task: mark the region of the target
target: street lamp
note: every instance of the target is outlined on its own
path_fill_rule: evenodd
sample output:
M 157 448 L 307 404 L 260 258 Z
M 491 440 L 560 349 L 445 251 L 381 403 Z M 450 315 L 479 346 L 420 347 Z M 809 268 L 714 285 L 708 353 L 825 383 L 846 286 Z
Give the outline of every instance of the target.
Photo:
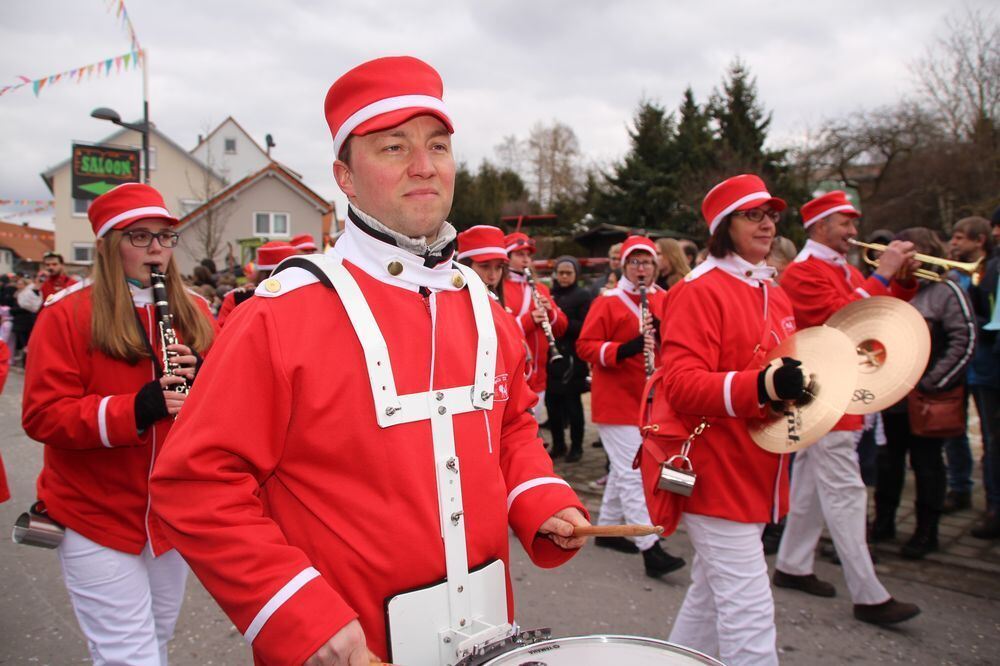
M 143 182 L 149 184 L 150 180 L 149 137 L 148 105 L 144 102 L 144 118 L 142 124 L 135 124 L 123 122 L 119 114 L 113 109 L 102 107 L 93 110 L 90 115 L 95 118 L 109 121 L 114 124 L 140 133 L 142 137 L 142 148 L 144 165 L 143 170 Z

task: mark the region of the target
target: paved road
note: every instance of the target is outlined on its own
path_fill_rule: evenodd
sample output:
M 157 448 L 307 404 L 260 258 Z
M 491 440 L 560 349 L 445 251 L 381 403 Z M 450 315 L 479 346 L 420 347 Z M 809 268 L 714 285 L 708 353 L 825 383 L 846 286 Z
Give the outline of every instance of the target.
M 919 618 L 897 629 L 880 629 L 854 621 L 839 568 L 821 561 L 817 574 L 837 584 L 838 598 L 826 601 L 783 590 L 776 590 L 778 637 L 783 663 L 817 665 L 854 663 L 987 664 L 1000 662 L 1000 581 L 977 571 L 931 563 L 915 568 L 884 560 L 878 567 L 884 582 L 897 597 L 919 603 L 925 610 Z M 640 557 L 588 547 L 567 566 L 547 572 L 531 566 L 516 541 L 512 540 L 512 568 L 519 621 L 524 627 L 549 626 L 560 636 L 602 633 L 635 634 L 665 639 L 688 584 L 687 569 L 660 581 L 644 577 Z M 14 545 L 0 538 L 0 664 L 87 664 L 87 650 L 71 609 L 54 552 Z M 193 577 L 171 649 L 172 663 L 179 666 L 211 664 L 250 664 L 249 651 L 239 634 Z M 5 394 L 0 397 L 0 445 L 15 499 L 0 506 L 0 530 L 7 531 L 17 514 L 33 500 L 33 483 L 41 464 L 41 447 L 27 439 L 19 425 L 21 376 L 12 372 Z M 684 534 L 670 538 L 668 547 L 690 559 L 691 549 Z M 588 504 L 596 511 L 597 495 L 587 495 Z M 601 452 L 588 448 L 587 455 L 593 461 Z

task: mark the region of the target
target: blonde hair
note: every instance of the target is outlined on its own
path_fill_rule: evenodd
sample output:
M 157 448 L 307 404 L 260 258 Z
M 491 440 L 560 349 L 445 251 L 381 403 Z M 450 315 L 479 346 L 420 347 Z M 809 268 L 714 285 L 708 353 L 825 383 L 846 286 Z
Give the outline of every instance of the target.
M 91 333 L 91 347 L 110 357 L 133 364 L 149 356 L 149 350 L 136 323 L 132 298 L 120 259 L 119 249 L 123 235 L 113 230 L 98 243 L 93 271 Z M 211 344 L 214 334 L 211 324 L 191 301 L 172 256 L 166 270 L 166 284 L 168 300 L 174 317 L 173 324 L 181 341 L 202 355 Z
M 656 241 L 656 245 L 660 254 L 661 259 L 666 265 L 666 270 L 661 270 L 661 274 L 670 286 L 678 282 L 692 270 L 688 265 L 684 251 L 681 245 L 677 240 L 670 238 L 661 238 Z

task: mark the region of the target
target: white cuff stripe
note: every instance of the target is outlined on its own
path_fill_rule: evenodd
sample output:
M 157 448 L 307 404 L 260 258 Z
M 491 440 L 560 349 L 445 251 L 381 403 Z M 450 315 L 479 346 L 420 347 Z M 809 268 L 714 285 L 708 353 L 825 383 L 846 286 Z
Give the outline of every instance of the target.
M 485 254 L 500 254 L 506 256 L 506 252 L 504 248 L 500 247 L 494 247 L 485 247 L 466 251 L 458 254 L 456 258 L 460 260 L 469 257 L 479 256 Z
M 121 222 L 126 220 L 152 216 L 166 216 L 174 219 L 165 208 L 153 206 L 154 207 L 142 207 L 126 211 L 112 218 L 103 224 L 99 229 L 96 235 L 97 238 L 101 238 L 116 225 Z
M 605 360 L 605 352 L 608 346 L 609 346 L 613 343 L 609 341 L 602 344 L 599 351 L 599 360 L 601 365 L 607 367 L 607 364 Z
M 522 483 L 515 487 L 510 493 L 507 500 L 507 509 L 509 511 L 513 503 L 522 493 L 533 488 L 544 485 L 556 484 L 570 487 L 566 481 L 557 477 L 544 477 L 530 480 Z
M 244 634 L 244 638 L 248 643 L 252 644 L 259 632 L 274 613 L 297 592 L 310 581 L 321 575 L 316 569 L 310 566 L 299 573 L 287 583 L 262 607 L 249 626 Z
M 804 228 L 807 228 L 813 224 L 835 213 L 850 211 L 857 214 L 857 210 L 850 204 L 843 204 L 843 205 L 832 207 L 803 222 Z
M 737 373 L 734 371 L 730 371 L 726 376 L 724 382 L 724 403 L 727 414 L 732 417 L 736 417 L 737 415 L 734 410 L 732 402 L 732 383 L 734 378 Z
M 380 115 L 393 111 L 409 108 L 428 108 L 439 112 L 446 117 L 450 117 L 442 100 L 433 96 L 423 95 L 403 95 L 379 100 L 361 108 L 344 121 L 338 130 L 334 140 L 334 156 L 339 156 L 342 145 L 353 131 L 363 123 Z
M 864 289 L 859 287 L 855 289 L 856 292 L 864 298 L 869 298 L 871 297 L 870 293 L 865 290 Z
M 741 206 L 747 203 L 758 200 L 766 200 L 772 198 L 769 192 L 765 191 L 761 191 L 746 195 L 731 204 L 727 207 L 714 218 L 710 224 L 710 233 L 714 233 L 716 228 L 726 216 L 733 212 Z
M 97 418 L 98 422 L 99 436 L 103 445 L 108 448 L 112 448 L 112 445 L 109 440 L 108 433 L 107 423 L 106 419 L 107 405 L 111 398 L 111 396 L 106 396 L 101 399 L 99 406 Z

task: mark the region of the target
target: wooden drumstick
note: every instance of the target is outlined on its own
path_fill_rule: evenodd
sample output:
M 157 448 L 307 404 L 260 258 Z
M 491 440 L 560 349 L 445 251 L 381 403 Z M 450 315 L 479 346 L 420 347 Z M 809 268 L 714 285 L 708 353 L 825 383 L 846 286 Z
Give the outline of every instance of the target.
M 662 526 L 648 525 L 589 525 L 585 526 L 574 526 L 574 531 L 573 536 L 594 537 L 630 537 L 662 534 L 664 530 Z

